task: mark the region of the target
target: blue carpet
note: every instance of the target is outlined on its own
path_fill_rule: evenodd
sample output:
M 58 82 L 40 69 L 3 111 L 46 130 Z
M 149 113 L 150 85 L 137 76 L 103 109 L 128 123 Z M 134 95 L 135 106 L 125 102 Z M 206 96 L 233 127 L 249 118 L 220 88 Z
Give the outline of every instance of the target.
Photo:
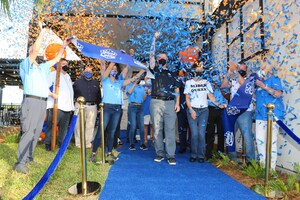
M 143 151 L 136 147 L 137 151 L 129 151 L 128 144 L 124 143 L 122 148 L 118 149 L 119 153 L 119 159 L 111 168 L 109 172 L 107 180 L 101 193 L 99 199 L 104 200 L 152 200 L 156 199 L 161 200 L 206 199 L 227 200 L 248 200 L 265 199 L 265 198 L 253 192 L 216 168 L 211 164 L 207 162 L 201 164 L 197 162 L 193 163 L 188 162 L 189 153 L 176 155 L 177 165 L 173 166 L 168 165 L 166 159 L 159 163 L 153 161 L 155 154 L 154 147 L 150 146 L 148 151 Z

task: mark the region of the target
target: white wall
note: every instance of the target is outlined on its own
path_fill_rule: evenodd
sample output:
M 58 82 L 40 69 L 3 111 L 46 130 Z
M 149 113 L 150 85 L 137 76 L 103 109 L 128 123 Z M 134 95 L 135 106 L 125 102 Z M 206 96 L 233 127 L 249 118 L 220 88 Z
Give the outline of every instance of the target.
M 267 54 L 268 64 L 273 66 L 277 71 L 276 75 L 281 78 L 284 89 L 284 102 L 286 110 L 285 123 L 300 138 L 300 122 L 298 118 L 300 115 L 300 99 L 299 95 L 300 87 L 300 81 L 299 77 L 300 73 L 300 45 L 299 38 L 300 28 L 299 19 L 300 13 L 299 9 L 300 3 L 299 1 L 284 0 L 280 1 L 274 0 L 264 0 L 264 16 L 266 39 L 265 37 L 266 47 L 271 51 Z M 278 138 L 278 158 L 277 165 L 290 170 L 293 170 L 294 163 L 300 163 L 300 145 L 293 142 L 291 138 L 282 133 Z M 224 59 L 226 62 L 226 52 L 224 55 L 224 51 L 226 42 L 225 24 L 223 24 L 221 28 L 219 28 L 213 37 L 213 49 L 212 47 L 213 58 L 215 62 L 220 68 L 224 69 Z M 259 25 L 252 28 L 244 37 L 245 51 L 245 58 L 260 49 L 260 44 Z M 244 20 L 244 26 L 247 27 L 259 16 L 258 9 L 258 0 L 249 0 L 243 8 Z M 251 71 L 255 71 L 259 67 L 260 55 L 248 61 L 247 64 Z
M 3 89 L 3 91 L 2 104 L 9 105 L 21 105 L 23 98 L 23 90 L 18 87 L 20 86 L 5 86 Z
M 300 26 L 299 22 L 300 12 L 299 8 L 300 4 L 300 1 L 283 0 L 279 1 L 271 0 L 264 0 L 264 5 L 265 21 L 267 24 L 266 29 L 270 37 L 266 40 L 267 46 L 270 50 L 268 57 L 269 63 L 271 65 L 279 71 L 277 75 L 281 78 L 284 89 L 284 102 L 286 109 L 285 123 L 289 128 L 293 130 L 296 135 L 300 138 L 300 125 L 298 117 L 300 113 L 299 91 L 300 91 L 299 75 L 300 71 L 300 50 L 299 41 Z M 280 135 L 278 139 L 280 157 L 278 157 L 278 165 L 289 169 L 293 169 L 293 165 L 295 162 L 300 163 L 300 145 L 293 142 L 289 136 Z M 296 39 L 294 34 L 298 37 Z

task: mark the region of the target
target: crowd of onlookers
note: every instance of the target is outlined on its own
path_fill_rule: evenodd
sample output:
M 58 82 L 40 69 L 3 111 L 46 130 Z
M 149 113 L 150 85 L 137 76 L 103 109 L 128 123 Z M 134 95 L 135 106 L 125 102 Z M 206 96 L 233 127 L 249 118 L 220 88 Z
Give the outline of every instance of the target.
M 188 145 L 190 149 L 190 162 L 198 161 L 202 163 L 211 158 L 214 146 L 215 132 L 217 132 L 218 140 L 217 151 L 225 152 L 225 146 L 222 115 L 231 99 L 237 98 L 237 91 L 249 76 L 246 65 L 242 63 L 238 64 L 230 61 L 228 65 L 228 70 L 226 74 L 222 74 L 217 70 L 205 71 L 202 63 L 184 63 L 184 67 L 179 71 L 173 70 L 168 61 L 168 54 L 163 52 L 155 56 L 155 44 L 160 32 L 155 33 L 150 52 L 150 65 L 148 71 L 142 70 L 136 73 L 132 73 L 128 65 L 120 72 L 120 67 L 117 63 L 101 61 L 99 67 L 101 71 L 101 84 L 93 78 L 93 69 L 88 67 L 83 72 L 81 78 L 72 83 L 70 77 L 67 73 L 68 67 L 68 61 L 60 58 L 70 41 L 65 40 L 61 49 L 53 60 L 43 63 L 37 63 L 36 60 L 43 36 L 43 29 L 29 52 L 29 56 L 20 65 L 20 75 L 23 82 L 24 92 L 24 98 L 21 111 L 22 136 L 18 151 L 18 160 L 15 166 L 16 171 L 27 173 L 29 169 L 25 164 L 29 162 L 34 163 L 33 153 L 41 131 L 44 119 L 47 114 L 47 124 L 45 146 L 47 152 L 51 150 L 52 117 L 54 105 L 58 107 L 57 119 L 58 131 L 57 143 L 60 147 L 66 134 L 72 113 L 79 106 L 76 99 L 82 95 L 85 99 L 85 137 L 86 148 L 93 148 L 89 161 L 96 162 L 96 154 L 101 141 L 100 120 L 96 131 L 94 130 L 100 102 L 104 103 L 103 112 L 103 124 L 105 131 L 106 160 L 118 160 L 112 149 L 118 145 L 121 119 L 123 112 L 125 94 L 128 98 L 127 112 L 128 120 L 128 141 L 130 150 L 136 150 L 135 141 L 136 129 L 139 129 L 140 140 L 139 149 L 148 150 L 148 136 L 149 132 L 156 154 L 154 161 L 159 163 L 166 158 L 170 165 L 176 165 L 176 131 L 178 131 L 180 145 L 178 153 L 185 153 Z M 266 105 L 271 102 L 275 104 L 274 114 L 281 120 L 284 116 L 284 107 L 282 101 L 282 86 L 279 78 L 273 75 L 273 68 L 262 62 L 255 81 L 255 91 L 248 109 L 239 116 L 235 124 L 235 129 L 240 129 L 244 139 L 247 160 L 256 159 L 264 163 L 265 157 L 267 114 Z M 273 123 L 272 150 L 272 168 L 275 168 L 277 151 L 276 141 L 279 127 Z M 75 145 L 80 148 L 79 124 L 77 122 L 75 132 Z M 227 152 L 232 159 L 236 159 L 236 152 Z M 251 131 L 254 118 L 256 129 L 255 134 Z M 56 71 L 50 72 L 50 66 L 56 66 Z M 134 50 L 130 49 L 130 55 L 134 57 Z M 256 147 L 258 152 L 256 157 Z

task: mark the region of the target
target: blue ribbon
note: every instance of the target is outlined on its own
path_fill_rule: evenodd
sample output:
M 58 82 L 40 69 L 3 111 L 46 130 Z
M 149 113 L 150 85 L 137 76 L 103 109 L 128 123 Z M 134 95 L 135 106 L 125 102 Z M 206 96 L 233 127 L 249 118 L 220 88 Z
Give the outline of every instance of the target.
M 300 138 L 291 131 L 283 122 L 275 117 L 276 122 L 289 136 L 295 141 L 299 144 L 300 144 Z
M 235 152 L 235 131 L 234 129 L 235 123 L 237 119 L 241 114 L 247 110 L 252 100 L 252 96 L 254 91 L 254 82 L 257 78 L 257 74 L 254 74 L 242 84 L 228 105 L 225 112 L 223 112 L 223 122 L 222 120 L 223 125 L 225 140 L 228 151 L 229 152 Z
M 147 70 L 147 67 L 142 63 L 131 56 L 123 52 L 117 50 L 111 49 L 104 47 L 98 46 L 88 43 L 78 40 L 73 40 L 72 42 L 83 55 L 89 57 L 107 61 L 112 62 L 124 64 Z
M 23 200 L 29 200 L 34 199 L 37 194 L 38 194 L 48 181 L 56 169 L 62 158 L 69 144 L 73 134 L 77 120 L 78 116 L 76 115 L 74 115 L 71 122 L 70 127 L 66 136 L 65 137 L 59 150 L 49 167 L 43 176 L 40 180 L 31 191 L 31 192 L 27 194 L 28 195 L 24 197 Z

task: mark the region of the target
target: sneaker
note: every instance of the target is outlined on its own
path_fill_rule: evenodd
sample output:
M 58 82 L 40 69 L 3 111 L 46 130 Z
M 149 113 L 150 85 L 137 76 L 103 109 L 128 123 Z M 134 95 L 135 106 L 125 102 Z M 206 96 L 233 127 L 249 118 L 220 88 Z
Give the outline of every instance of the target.
M 136 150 L 135 147 L 134 143 L 133 145 L 132 143 L 129 148 L 129 150 L 133 151 Z
M 190 157 L 189 161 L 191 162 L 195 162 L 197 159 L 193 157 Z
M 141 150 L 148 150 L 148 147 L 144 144 L 143 143 L 140 147 Z
M 204 158 L 199 158 L 198 161 L 200 163 L 204 163 L 205 159 L 204 161 Z
M 97 154 L 93 153 L 90 155 L 90 159 L 89 160 L 94 163 L 96 163 L 96 155 Z
M 107 154 L 106 159 L 108 161 L 116 161 L 120 158 L 114 156 L 112 153 L 108 153 L 110 154 Z
M 123 145 L 122 140 L 121 142 L 120 138 L 118 138 L 118 145 Z
M 14 166 L 14 170 L 20 173 L 27 174 L 29 171 L 29 169 L 26 165 L 22 164 L 17 164 Z
M 168 158 L 168 161 L 169 165 L 176 165 L 176 161 L 175 158 Z
M 153 160 L 156 162 L 160 162 L 165 159 L 163 158 L 165 157 L 159 156 L 158 156 Z

